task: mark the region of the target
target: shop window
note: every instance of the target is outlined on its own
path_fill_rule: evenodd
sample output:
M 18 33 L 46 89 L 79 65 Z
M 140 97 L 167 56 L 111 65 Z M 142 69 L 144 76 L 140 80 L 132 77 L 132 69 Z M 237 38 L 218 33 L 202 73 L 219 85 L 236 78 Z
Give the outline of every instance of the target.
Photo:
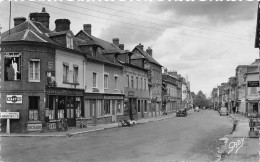
M 117 100 L 117 113 L 120 114 L 124 111 L 122 109 L 123 105 L 122 107 L 123 102 L 121 100 Z
M 141 112 L 140 100 L 138 100 L 138 106 L 137 111 L 140 112 Z
M 144 112 L 147 112 L 147 100 L 145 100 L 144 103 Z
M 90 117 L 90 100 L 85 100 L 84 111 L 84 117 Z
M 66 35 L 67 48 L 73 49 L 73 37 L 69 34 Z
M 68 77 L 69 79 L 69 64 L 67 63 L 63 63 L 63 82 L 69 82 Z
M 38 120 L 39 118 L 39 103 L 40 97 L 38 96 L 29 96 L 29 120 Z
M 80 97 L 76 97 L 75 105 L 76 111 L 76 116 L 77 118 L 81 117 L 81 101 Z
M 32 82 L 39 82 L 40 80 L 40 59 L 30 59 L 29 62 L 29 81 Z
M 108 89 L 108 75 L 106 73 L 104 76 L 104 88 L 107 89 Z
M 50 120 L 54 120 L 55 118 L 55 106 L 56 100 L 55 96 L 50 96 L 49 99 L 49 118 Z
M 105 104 L 104 105 L 104 115 L 110 115 L 110 100 L 104 100 Z
M 250 87 L 251 91 L 250 95 L 251 94 L 257 94 L 257 87 Z
M 64 118 L 64 114 L 66 112 L 64 111 L 65 107 L 65 98 L 63 97 L 59 97 L 58 104 L 58 119 L 60 119 Z
M 101 100 L 97 100 L 96 104 L 97 102 L 97 116 L 102 116 L 102 101 Z
M 5 64 L 4 71 L 4 80 L 7 81 L 12 81 L 21 80 L 21 53 L 9 52 L 5 53 L 4 54 L 4 62 L 5 60 L 4 66 Z
M 78 83 L 78 66 L 77 65 L 73 65 L 73 83 Z
M 97 83 L 96 85 L 97 79 L 96 81 L 97 77 L 96 79 L 97 73 L 93 72 L 93 87 L 97 87 Z

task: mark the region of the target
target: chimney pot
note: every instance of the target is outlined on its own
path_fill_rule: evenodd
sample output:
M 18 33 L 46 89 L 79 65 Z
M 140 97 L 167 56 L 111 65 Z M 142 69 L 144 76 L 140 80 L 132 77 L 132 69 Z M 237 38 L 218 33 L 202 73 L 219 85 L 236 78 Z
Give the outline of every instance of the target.
M 115 44 L 118 48 L 119 46 L 119 38 L 113 38 L 113 41 L 112 39 L 114 46 Z
M 152 58 L 152 50 L 149 46 L 148 49 L 146 51 Z
M 83 26 L 83 30 L 88 34 L 91 35 L 91 24 L 84 24 Z
M 12 20 L 14 20 L 14 26 L 20 25 L 22 23 L 26 21 L 26 18 L 24 17 L 16 17 Z
M 141 50 L 143 50 L 143 46 L 140 42 L 138 46 Z
M 68 19 L 56 19 L 55 22 L 56 26 L 55 31 L 57 32 L 70 30 L 70 20 Z
M 124 50 L 124 44 L 119 44 L 119 48 L 122 50 Z

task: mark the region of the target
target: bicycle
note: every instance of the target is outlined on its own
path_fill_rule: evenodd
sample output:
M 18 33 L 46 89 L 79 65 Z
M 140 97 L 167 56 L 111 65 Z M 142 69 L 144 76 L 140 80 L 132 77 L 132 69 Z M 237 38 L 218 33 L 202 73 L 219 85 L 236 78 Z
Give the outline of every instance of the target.
M 68 126 L 67 119 L 59 119 L 57 122 L 57 127 L 58 131 L 67 131 L 68 130 Z

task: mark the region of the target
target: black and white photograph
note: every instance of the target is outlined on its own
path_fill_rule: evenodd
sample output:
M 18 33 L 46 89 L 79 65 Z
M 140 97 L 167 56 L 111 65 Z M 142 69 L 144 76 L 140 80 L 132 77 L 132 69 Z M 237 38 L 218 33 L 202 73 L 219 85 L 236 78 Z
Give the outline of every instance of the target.
M 0 0 L 0 162 L 260 162 L 260 11 L 260 2 L 251 0 L 54 0 Z

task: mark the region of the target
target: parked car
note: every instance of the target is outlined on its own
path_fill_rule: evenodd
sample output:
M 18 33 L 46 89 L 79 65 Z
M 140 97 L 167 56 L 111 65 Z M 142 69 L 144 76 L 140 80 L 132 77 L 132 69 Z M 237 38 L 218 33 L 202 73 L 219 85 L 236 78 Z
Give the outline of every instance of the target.
M 219 114 L 222 115 L 229 115 L 228 110 L 226 107 L 221 107 L 219 111 Z
M 180 109 L 182 110 L 178 110 L 176 114 L 176 117 L 187 117 L 188 113 L 187 114 L 187 109 Z
M 199 106 L 195 107 L 194 111 L 200 112 L 199 111 L 199 107 L 197 107 Z

